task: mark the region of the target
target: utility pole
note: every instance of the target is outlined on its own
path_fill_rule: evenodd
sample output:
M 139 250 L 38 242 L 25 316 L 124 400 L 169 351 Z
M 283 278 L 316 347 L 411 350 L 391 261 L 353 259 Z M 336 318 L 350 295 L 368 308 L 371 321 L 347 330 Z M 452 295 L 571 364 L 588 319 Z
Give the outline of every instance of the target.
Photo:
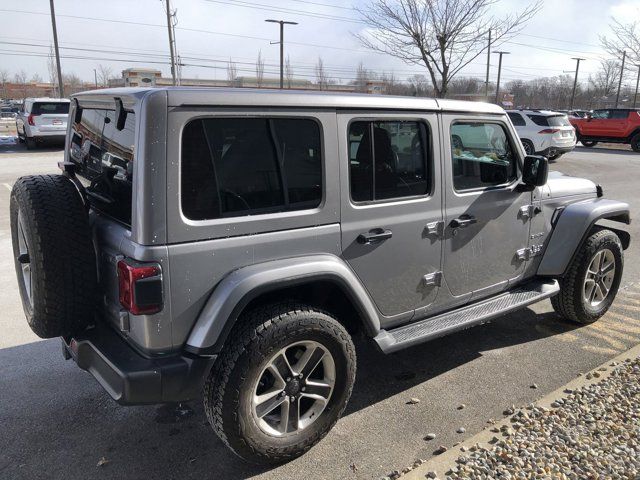
M 570 103 L 569 110 L 572 110 L 573 108 L 577 83 L 580 61 L 585 60 L 584 58 L 573 57 L 571 58 L 577 61 L 576 67 L 574 81 Z
M 638 68 L 638 72 L 636 84 L 634 97 L 633 108 L 636 108 L 638 92 L 638 90 L 640 83 L 640 64 L 637 65 Z
M 497 104 L 499 104 L 499 95 L 500 83 L 501 73 L 502 59 L 503 55 L 508 54 L 511 52 L 501 51 L 497 51 L 493 53 L 495 53 L 499 55 L 499 59 L 498 72 L 496 89 L 495 102 Z
M 176 73 L 175 64 L 174 43 L 172 23 L 172 15 L 170 11 L 170 0 L 165 0 L 166 4 L 166 12 L 169 41 L 171 64 L 172 83 L 174 87 L 176 84 Z
M 296 25 L 299 23 L 295 22 L 281 20 L 267 19 L 266 22 L 274 23 L 278 23 L 280 26 L 280 42 L 279 40 L 280 48 L 280 89 L 284 89 L 284 25 Z
M 626 56 L 626 51 L 622 51 L 623 54 L 621 67 L 619 81 L 616 97 L 615 108 L 618 108 L 620 92 L 621 91 L 622 81 L 624 73 L 625 64 Z
M 59 50 L 56 25 L 54 4 L 54 0 L 50 0 L 50 8 L 52 25 L 53 33 L 56 62 L 58 81 L 59 94 L 59 98 L 64 98 L 63 81 L 62 77 Z
M 491 44 L 491 29 L 489 29 L 488 34 L 487 60 L 486 72 L 485 91 L 485 96 L 488 102 L 489 96 L 489 84 L 490 66 Z
M 97 71 L 94 67 L 93 72 L 94 70 L 94 76 L 95 88 L 98 89 L 97 72 Z

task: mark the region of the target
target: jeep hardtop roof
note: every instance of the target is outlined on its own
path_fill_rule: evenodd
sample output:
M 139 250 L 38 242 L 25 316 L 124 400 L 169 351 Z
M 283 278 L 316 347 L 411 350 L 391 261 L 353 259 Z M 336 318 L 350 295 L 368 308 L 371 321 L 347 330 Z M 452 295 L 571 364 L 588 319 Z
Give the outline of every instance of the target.
M 280 107 L 294 107 L 300 109 L 310 108 L 353 109 L 366 109 L 459 112 L 494 114 L 503 114 L 504 110 L 499 106 L 487 103 L 416 97 L 293 90 L 234 88 L 208 87 L 176 87 L 150 88 L 118 88 L 88 91 L 72 95 L 84 107 L 106 102 L 104 97 L 121 98 L 126 109 L 150 95 L 167 95 L 169 107 L 189 106 Z

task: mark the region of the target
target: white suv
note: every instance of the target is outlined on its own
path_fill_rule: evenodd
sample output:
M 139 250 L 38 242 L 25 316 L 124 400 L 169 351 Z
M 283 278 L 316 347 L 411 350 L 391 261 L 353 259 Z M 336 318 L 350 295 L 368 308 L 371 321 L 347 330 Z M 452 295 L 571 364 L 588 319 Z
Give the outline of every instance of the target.
M 57 98 L 27 98 L 24 102 L 24 108 L 18 115 L 16 119 L 16 127 L 19 141 L 26 142 L 27 149 L 32 149 L 36 147 L 36 142 L 42 142 L 45 140 L 55 140 L 64 141 L 66 134 L 70 100 Z
M 507 113 L 519 136 L 527 154 L 532 154 L 544 155 L 551 160 L 559 158 L 562 154 L 572 151 L 576 144 L 575 130 L 569 121 L 566 115 L 558 112 L 541 110 L 511 110 Z

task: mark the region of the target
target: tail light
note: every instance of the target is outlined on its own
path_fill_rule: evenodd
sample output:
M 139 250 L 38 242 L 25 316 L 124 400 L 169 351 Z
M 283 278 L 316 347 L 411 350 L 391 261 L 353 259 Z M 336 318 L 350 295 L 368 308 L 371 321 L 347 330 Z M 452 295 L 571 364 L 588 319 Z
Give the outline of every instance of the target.
M 32 126 L 35 126 L 34 116 L 35 116 L 32 112 L 28 117 L 28 124 Z
M 544 129 L 538 132 L 540 134 L 554 134 L 560 131 L 559 129 L 554 129 L 550 128 L 548 129 Z
M 135 315 L 159 313 L 163 307 L 162 282 L 162 272 L 159 264 L 149 263 L 141 263 L 128 260 L 120 260 L 117 265 L 119 290 L 119 301 L 123 308 Z

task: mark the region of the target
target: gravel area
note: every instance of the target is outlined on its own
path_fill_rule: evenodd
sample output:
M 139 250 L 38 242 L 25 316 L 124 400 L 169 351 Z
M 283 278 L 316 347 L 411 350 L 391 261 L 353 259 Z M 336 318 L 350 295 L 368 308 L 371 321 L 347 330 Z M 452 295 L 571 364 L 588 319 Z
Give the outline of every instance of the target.
M 457 459 L 456 466 L 442 475 L 430 471 L 426 478 L 467 479 L 626 479 L 640 479 L 640 358 L 615 364 L 611 374 L 599 382 L 573 391 L 566 391 L 566 397 L 555 401 L 549 408 L 532 405 L 515 413 L 511 419 L 510 425 L 506 425 L 496 432 L 489 449 L 476 445 L 471 447 Z

